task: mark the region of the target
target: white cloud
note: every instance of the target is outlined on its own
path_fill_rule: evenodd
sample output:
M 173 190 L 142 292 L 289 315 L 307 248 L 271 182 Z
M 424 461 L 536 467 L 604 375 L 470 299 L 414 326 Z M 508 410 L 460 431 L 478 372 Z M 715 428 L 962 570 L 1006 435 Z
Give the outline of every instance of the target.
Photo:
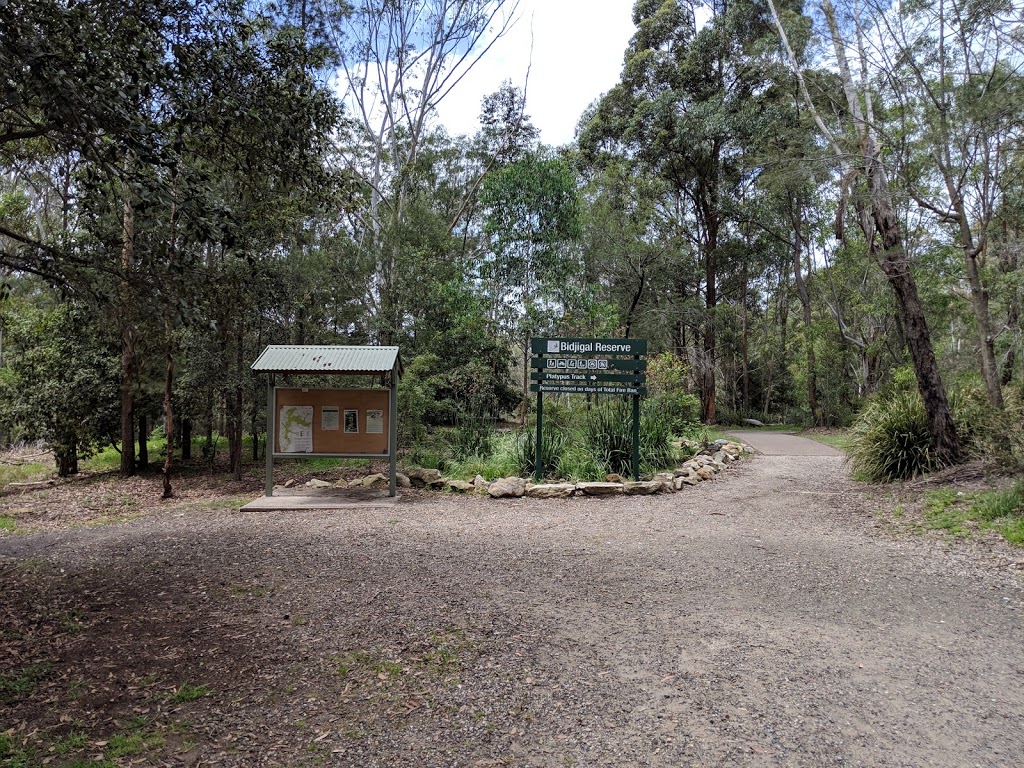
M 557 146 L 572 141 L 578 119 L 589 104 L 618 82 L 626 47 L 635 30 L 631 18 L 633 0 L 522 0 L 519 21 L 487 54 L 444 100 L 439 109 L 439 120 L 452 134 L 473 134 L 477 130 L 481 98 L 499 88 L 505 78 L 522 88 L 529 70 L 526 111 L 539 129 L 543 143 Z

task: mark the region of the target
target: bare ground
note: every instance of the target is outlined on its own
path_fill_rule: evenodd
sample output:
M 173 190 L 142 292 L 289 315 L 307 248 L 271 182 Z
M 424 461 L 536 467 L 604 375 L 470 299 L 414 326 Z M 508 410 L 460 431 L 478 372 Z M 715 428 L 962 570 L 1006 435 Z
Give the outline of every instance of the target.
M 1024 765 L 1024 655 L 1020 556 L 991 538 L 965 543 L 901 534 L 873 513 L 889 500 L 846 480 L 842 458 L 760 457 L 681 494 L 645 498 L 493 501 L 445 494 L 406 494 L 398 505 L 333 512 L 247 513 L 219 501 L 253 491 L 257 485 L 192 488 L 181 502 L 132 504 L 101 526 L 71 527 L 54 509 L 66 488 L 3 499 L 0 514 L 16 514 L 37 532 L 0 535 L 0 733 L 8 731 L 8 764 L 65 766 L 106 755 L 110 765 L 195 766 L 917 766 Z M 105 482 L 90 492 L 114 499 L 124 486 Z M 112 747 L 133 734 L 138 748 L 125 754 Z

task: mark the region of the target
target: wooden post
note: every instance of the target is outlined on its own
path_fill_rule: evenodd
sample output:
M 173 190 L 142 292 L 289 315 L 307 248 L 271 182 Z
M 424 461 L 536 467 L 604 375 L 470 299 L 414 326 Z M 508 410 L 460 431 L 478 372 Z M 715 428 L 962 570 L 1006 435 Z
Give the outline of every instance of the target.
M 537 413 L 536 434 L 535 457 L 535 478 L 539 484 L 543 479 L 542 442 L 543 401 L 543 393 L 538 390 L 537 397 Z
M 273 457 L 275 441 L 275 424 L 276 420 L 274 391 L 275 378 L 273 374 L 269 374 L 267 393 L 267 421 L 265 455 L 265 497 L 273 497 Z
M 392 498 L 397 496 L 397 396 L 398 365 L 396 356 L 396 362 L 391 372 L 389 404 L 389 494 Z

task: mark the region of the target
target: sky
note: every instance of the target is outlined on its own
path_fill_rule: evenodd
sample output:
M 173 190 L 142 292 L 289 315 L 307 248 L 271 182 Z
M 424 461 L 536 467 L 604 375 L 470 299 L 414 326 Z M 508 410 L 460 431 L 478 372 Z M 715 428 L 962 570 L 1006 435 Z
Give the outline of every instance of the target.
M 478 129 L 481 98 L 497 90 L 506 78 L 521 88 L 526 85 L 527 102 L 526 111 L 540 131 L 542 143 L 557 146 L 573 141 L 577 122 L 587 106 L 619 81 L 625 49 L 635 30 L 631 19 L 633 0 L 521 0 L 518 21 L 505 37 L 500 39 L 438 107 L 439 121 L 453 134 L 474 134 Z

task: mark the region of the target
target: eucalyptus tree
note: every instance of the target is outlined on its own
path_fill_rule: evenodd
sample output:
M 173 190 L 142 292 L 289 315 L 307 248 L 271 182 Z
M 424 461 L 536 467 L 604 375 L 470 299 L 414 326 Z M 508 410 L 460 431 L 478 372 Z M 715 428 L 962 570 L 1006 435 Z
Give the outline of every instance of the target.
M 408 203 L 414 191 L 412 184 L 413 173 L 430 134 L 437 107 L 512 25 L 518 0 L 357 0 L 331 30 L 341 63 L 341 90 L 353 113 L 353 128 L 342 149 L 346 166 L 360 177 L 366 189 L 367 205 L 362 212 L 355 235 L 363 256 L 372 264 L 372 284 L 365 297 L 374 319 L 374 339 L 384 344 L 395 341 L 403 324 L 403 310 L 396 296 L 396 282 L 401 270 L 401 234 L 407 225 Z M 321 0 L 319 8 L 337 5 Z
M 718 308 L 724 244 L 738 237 L 736 211 L 743 183 L 743 156 L 755 136 L 765 130 L 760 98 L 775 76 L 774 52 L 762 43 L 772 28 L 764 8 L 754 1 L 701 3 L 678 0 L 640 0 L 633 7 L 637 31 L 626 53 L 621 82 L 603 97 L 580 134 L 581 147 L 591 157 L 626 155 L 636 157 L 669 183 L 681 202 L 682 233 L 698 261 L 704 302 L 704 318 L 699 329 L 701 353 L 698 360 L 703 419 L 715 421 Z M 711 15 L 699 29 L 695 18 L 698 10 Z
M 861 56 L 866 59 L 887 108 L 881 126 L 895 150 L 896 171 L 907 192 L 931 218 L 933 228 L 941 232 L 961 251 L 977 333 L 981 373 L 993 406 L 1003 406 L 996 349 L 997 332 L 991 314 L 992 283 L 998 273 L 988 269 L 990 228 L 1014 171 L 1008 160 L 1019 152 L 1024 130 L 1024 114 L 1019 107 L 1024 99 L 1024 79 L 1020 71 L 1024 55 L 1019 34 L 1021 6 L 1015 2 L 965 3 L 954 0 L 884 4 L 868 0 L 860 12 L 852 11 L 856 23 L 863 27 Z
M 181 0 L 137 0 L 131 3 L 65 3 L 54 0 L 26 4 L 13 0 L 0 9 L 6 15 L 2 51 L 10 98 L 3 106 L 0 140 L 5 166 L 26 162 L 33 154 L 70 155 L 75 166 L 64 202 L 78 213 L 77 228 L 59 238 L 51 232 L 14 231 L 5 219 L 3 262 L 15 270 L 35 272 L 67 290 L 107 298 L 95 304 L 121 337 L 122 473 L 134 472 L 134 400 L 145 363 L 139 352 L 165 348 L 165 399 L 167 428 L 175 422 L 170 411 L 175 325 L 201 319 L 222 336 L 236 381 L 244 358 L 239 341 L 262 307 L 251 302 L 254 266 L 273 260 L 288 234 L 299 231 L 320 190 L 331 188 L 321 160 L 338 117 L 337 101 L 311 75 L 323 59 L 300 28 L 279 26 L 257 6 L 237 0 L 204 3 Z M 223 391 L 229 407 L 234 467 L 240 473 L 241 389 L 230 383 Z
M 491 301 L 491 314 L 521 351 L 523 366 L 523 415 L 527 406 L 529 338 L 550 324 L 560 309 L 553 300 L 558 296 L 559 288 L 576 270 L 579 263 L 574 245 L 580 235 L 580 204 L 575 175 L 565 159 L 546 156 L 542 149 L 494 171 L 484 179 L 480 202 L 485 217 L 484 230 L 489 239 L 490 255 L 479 267 L 479 277 Z
M 961 447 L 932 343 L 931 335 L 904 240 L 905 232 L 897 211 L 879 136 L 874 93 L 863 77 L 866 67 L 862 44 L 857 45 L 860 81 L 855 80 L 848 53 L 850 35 L 844 35 L 831 0 L 822 0 L 820 5 L 834 54 L 846 107 L 836 131 L 827 125 L 816 105 L 786 26 L 805 29 L 805 20 L 798 14 L 781 7 L 775 0 L 767 0 L 775 26 L 805 101 L 823 138 L 831 149 L 842 176 L 842 205 L 837 216 L 837 236 L 843 237 L 847 207 L 851 202 L 868 251 L 885 275 L 892 290 L 915 372 L 918 389 L 923 401 L 937 458 L 941 464 L 955 463 L 961 458 Z M 861 42 L 860 30 L 855 28 L 851 39 Z

